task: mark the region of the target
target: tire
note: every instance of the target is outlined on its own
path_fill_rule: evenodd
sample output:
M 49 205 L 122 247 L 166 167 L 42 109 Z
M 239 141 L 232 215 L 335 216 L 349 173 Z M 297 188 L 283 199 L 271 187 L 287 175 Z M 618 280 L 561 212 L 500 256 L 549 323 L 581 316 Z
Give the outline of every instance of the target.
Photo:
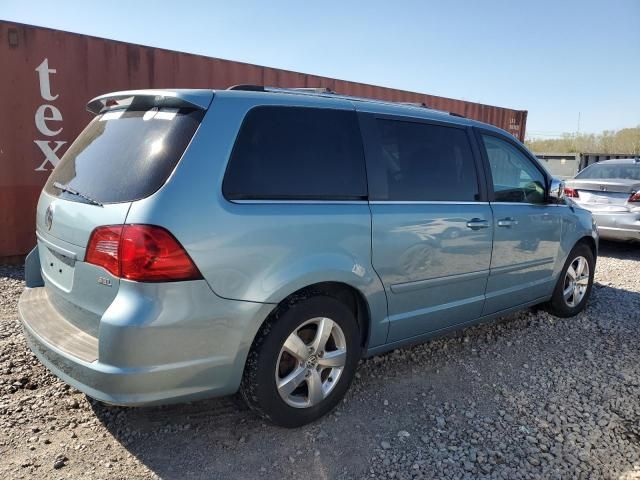
M 556 316 L 565 318 L 574 316 L 581 312 L 585 307 L 590 296 L 593 284 L 595 265 L 595 260 L 593 252 L 589 246 L 584 243 L 578 243 L 571 251 L 560 274 L 551 299 L 546 306 L 546 310 L 550 313 Z M 582 278 L 587 281 L 583 294 L 580 296 L 575 289 L 571 292 L 568 298 L 565 293 L 570 290 L 571 284 L 571 280 L 567 274 L 570 268 L 573 267 L 573 272 L 579 271 L 579 259 L 585 259 L 588 269 L 588 273 L 582 271 Z
M 301 296 L 279 306 L 265 322 L 255 339 L 248 356 L 240 388 L 241 395 L 249 407 L 265 418 L 278 425 L 290 428 L 301 426 L 316 420 L 331 411 L 343 397 L 351 384 L 361 354 L 360 333 L 357 322 L 351 310 L 339 300 L 322 294 L 311 296 Z M 323 347 L 322 342 L 324 336 L 318 335 L 320 331 L 331 334 Z

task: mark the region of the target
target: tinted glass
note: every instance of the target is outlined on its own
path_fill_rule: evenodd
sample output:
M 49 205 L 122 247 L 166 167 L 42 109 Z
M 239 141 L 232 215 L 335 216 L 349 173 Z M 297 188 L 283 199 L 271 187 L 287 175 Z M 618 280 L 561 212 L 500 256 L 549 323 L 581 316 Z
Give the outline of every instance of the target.
M 640 181 L 640 164 L 617 164 L 596 164 L 589 167 L 584 170 L 577 175 L 576 178 L 583 179 L 627 179 Z
M 545 178 L 542 172 L 521 151 L 511 144 L 494 136 L 482 135 L 490 166 L 496 202 L 545 203 Z
M 420 123 L 381 119 L 377 119 L 375 123 L 377 131 L 372 148 L 372 164 L 370 170 L 371 188 L 370 197 L 376 200 L 407 201 L 474 201 L 479 199 L 478 183 L 474 160 L 467 133 L 463 129 Z
M 199 111 L 170 109 L 153 109 L 145 111 L 120 110 L 99 115 L 88 125 L 67 151 L 52 173 L 44 188 L 50 194 L 81 202 L 82 198 L 62 191 L 54 186 L 55 181 L 102 203 L 113 203 L 137 200 L 149 196 L 162 186 L 177 164 L 200 123 L 203 113 Z
M 355 112 L 338 110 L 290 107 L 256 107 L 248 113 L 241 128 L 231 156 L 223 184 L 224 197 L 231 199 L 359 199 L 366 198 L 367 192 L 362 142 Z

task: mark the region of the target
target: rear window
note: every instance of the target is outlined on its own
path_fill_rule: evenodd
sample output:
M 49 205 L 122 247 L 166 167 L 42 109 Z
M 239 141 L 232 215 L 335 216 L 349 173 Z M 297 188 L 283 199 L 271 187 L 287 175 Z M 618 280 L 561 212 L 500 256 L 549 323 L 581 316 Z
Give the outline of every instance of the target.
M 578 174 L 575 178 L 582 179 L 623 179 L 636 180 L 640 181 L 640 165 L 623 163 L 614 163 L 612 164 L 595 164 L 587 168 Z
M 239 133 L 228 165 L 223 184 L 223 193 L 229 200 L 256 199 L 332 199 L 345 200 L 366 198 L 367 192 L 364 157 L 360 133 L 355 112 L 327 109 L 271 106 L 254 108 L 248 112 Z
M 102 203 L 113 203 L 137 200 L 149 196 L 162 186 L 174 169 L 199 125 L 203 115 L 201 110 L 183 109 L 154 108 L 149 110 L 117 110 L 98 115 L 85 129 L 67 151 L 52 173 L 44 188 L 47 193 L 72 200 L 82 202 L 83 198 L 63 191 L 53 185 L 58 183 Z

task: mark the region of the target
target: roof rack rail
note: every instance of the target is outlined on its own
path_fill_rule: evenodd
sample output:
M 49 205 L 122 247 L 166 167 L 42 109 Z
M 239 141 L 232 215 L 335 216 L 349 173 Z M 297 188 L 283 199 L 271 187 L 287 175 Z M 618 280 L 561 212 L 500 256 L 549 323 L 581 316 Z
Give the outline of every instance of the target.
M 441 111 L 447 113 L 452 116 L 463 118 L 467 118 L 463 115 L 458 113 L 447 111 L 440 110 L 435 108 L 428 105 L 424 102 L 394 102 L 403 105 L 418 107 L 426 108 L 428 109 Z
M 378 102 L 388 104 L 402 105 L 420 108 L 424 108 L 457 117 L 466 118 L 464 115 L 437 109 L 428 105 L 423 102 L 397 102 L 365 97 L 361 97 L 339 94 L 327 87 L 292 87 L 288 88 L 282 87 L 273 87 L 261 85 L 247 84 L 239 84 L 227 88 L 227 90 L 267 92 L 278 93 L 294 93 L 327 96 L 335 96 L 342 99 L 364 101 Z
M 393 102 L 403 105 L 412 106 L 416 107 L 431 108 L 426 103 L 422 102 Z
M 289 87 L 285 88 L 279 87 L 270 87 L 262 85 L 244 84 L 239 84 L 227 88 L 227 90 L 253 91 L 266 92 L 287 92 L 289 91 L 305 93 L 330 94 L 336 94 L 336 92 L 327 87 Z
M 290 90 L 302 92 L 315 93 L 332 94 L 336 94 L 336 92 L 327 87 L 295 87 L 291 88 L 287 88 L 283 90 Z
M 265 91 L 265 87 L 261 85 L 245 84 L 239 84 L 228 87 L 227 90 L 251 91 L 256 91 L 263 92 Z

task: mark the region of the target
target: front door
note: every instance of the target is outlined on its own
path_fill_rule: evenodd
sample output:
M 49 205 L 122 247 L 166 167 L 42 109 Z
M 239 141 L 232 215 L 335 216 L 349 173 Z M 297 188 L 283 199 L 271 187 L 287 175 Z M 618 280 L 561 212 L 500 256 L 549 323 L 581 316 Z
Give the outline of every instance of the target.
M 486 132 L 479 134 L 490 173 L 490 183 L 493 187 L 491 202 L 494 220 L 494 230 L 493 251 L 483 314 L 495 313 L 517 305 L 535 301 L 551 294 L 554 287 L 554 266 L 559 252 L 562 223 L 561 210 L 555 205 L 548 205 L 546 192 L 547 178 L 538 164 L 518 145 L 507 138 L 493 133 Z
M 372 264 L 383 282 L 387 296 L 390 326 L 388 341 L 392 342 L 439 330 L 479 317 L 482 312 L 486 283 L 489 271 L 492 240 L 492 212 L 484 197 L 484 187 L 470 139 L 471 132 L 467 128 L 450 124 L 434 123 L 399 117 L 372 115 L 361 115 L 367 155 L 367 169 L 372 220 Z

